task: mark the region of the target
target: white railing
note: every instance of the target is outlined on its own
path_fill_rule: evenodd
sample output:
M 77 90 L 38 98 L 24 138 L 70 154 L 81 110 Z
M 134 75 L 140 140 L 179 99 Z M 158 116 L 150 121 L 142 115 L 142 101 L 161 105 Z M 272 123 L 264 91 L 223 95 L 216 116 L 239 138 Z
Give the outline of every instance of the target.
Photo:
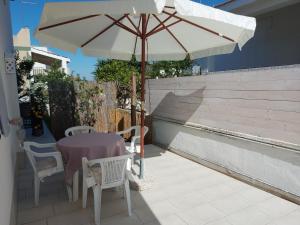
M 32 73 L 32 75 L 45 74 L 46 74 L 46 70 L 43 68 L 33 68 Z

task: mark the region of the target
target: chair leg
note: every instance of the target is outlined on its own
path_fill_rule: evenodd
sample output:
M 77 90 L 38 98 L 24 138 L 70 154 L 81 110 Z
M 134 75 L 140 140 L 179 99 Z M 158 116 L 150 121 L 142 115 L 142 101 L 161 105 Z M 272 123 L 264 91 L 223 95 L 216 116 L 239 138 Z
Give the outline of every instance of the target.
M 73 200 L 74 202 L 77 201 L 79 196 L 78 195 L 78 189 L 79 183 L 78 185 L 79 181 L 78 182 L 79 178 L 79 171 L 76 171 L 74 175 L 73 176 Z
M 128 208 L 128 213 L 130 217 L 132 215 L 131 208 L 131 200 L 130 193 L 129 182 L 127 178 L 124 184 L 124 186 L 126 193 L 126 197 Z
M 87 191 L 88 191 L 86 182 L 84 181 L 86 180 L 83 180 L 83 184 L 82 188 L 83 186 L 82 193 L 82 207 L 85 208 L 86 208 L 87 202 L 87 196 L 88 198 L 87 193 L 88 195 Z
M 68 196 L 69 202 L 72 202 L 73 199 L 72 194 L 72 189 L 67 183 L 66 186 Z
M 40 184 L 40 180 L 36 175 L 34 178 L 34 201 L 36 206 L 38 206 L 39 202 L 39 196 Z
M 93 185 L 94 199 L 94 209 L 95 219 L 95 223 L 96 225 L 100 225 L 101 208 L 101 202 L 102 190 L 100 186 L 99 185 L 95 185 L 94 187 Z
M 122 198 L 124 198 L 126 197 L 126 191 L 125 184 L 122 188 L 122 195 L 123 193 Z

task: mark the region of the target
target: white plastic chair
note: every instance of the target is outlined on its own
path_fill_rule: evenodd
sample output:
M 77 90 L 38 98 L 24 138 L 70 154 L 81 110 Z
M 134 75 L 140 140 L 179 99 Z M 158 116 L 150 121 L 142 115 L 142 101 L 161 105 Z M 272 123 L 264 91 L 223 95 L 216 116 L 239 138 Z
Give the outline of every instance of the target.
M 56 148 L 56 143 L 38 144 L 40 143 L 30 142 L 24 142 L 24 149 L 32 167 L 34 172 L 34 197 L 35 205 L 37 206 L 39 202 L 39 198 L 40 182 L 41 182 L 45 181 L 43 179 L 45 178 L 64 171 L 63 163 L 61 154 Z M 32 148 L 36 148 L 41 149 L 45 148 L 49 149 L 53 149 L 56 151 L 52 152 L 46 152 L 40 153 L 33 150 Z M 71 194 L 68 188 L 68 194 L 70 200 L 71 198 Z
M 97 132 L 95 128 L 88 126 L 74 126 L 76 127 L 71 127 L 65 130 L 65 135 L 66 137 L 70 136 L 74 136 L 79 134 L 88 133 L 95 133 Z
M 131 152 L 132 153 L 139 152 L 140 150 L 140 128 L 142 127 L 138 126 L 133 126 L 123 131 L 120 131 L 116 132 L 116 134 L 121 135 L 128 133 L 130 133 L 133 129 L 134 131 L 134 135 L 131 139 L 131 142 L 127 142 L 125 143 L 127 151 Z M 144 128 L 144 138 L 147 133 L 149 129 L 146 125 Z
M 94 195 L 94 206 L 95 220 L 95 224 L 100 225 L 101 206 L 101 202 L 102 190 L 115 187 L 124 186 L 128 208 L 128 213 L 131 217 L 131 202 L 129 185 L 128 174 L 129 172 L 126 168 L 127 162 L 130 157 L 131 159 L 133 155 L 131 153 L 125 155 L 107 158 L 97 159 L 88 161 L 85 157 L 82 159 L 83 175 L 83 208 L 86 208 L 87 198 L 87 194 L 88 188 L 92 187 Z

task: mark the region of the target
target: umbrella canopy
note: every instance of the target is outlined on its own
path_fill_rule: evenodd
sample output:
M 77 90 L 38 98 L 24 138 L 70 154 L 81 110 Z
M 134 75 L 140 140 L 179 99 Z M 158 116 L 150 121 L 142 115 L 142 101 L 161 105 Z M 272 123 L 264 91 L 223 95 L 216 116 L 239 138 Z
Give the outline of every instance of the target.
M 124 0 L 120 1 L 69 2 L 46 3 L 42 15 L 41 21 L 36 33 L 36 38 L 42 43 L 65 50 L 74 52 L 80 48 L 84 54 L 92 56 L 100 56 L 129 61 L 134 53 L 137 60 L 141 60 L 141 18 L 141 14 L 147 14 L 146 44 L 147 60 L 151 61 L 158 60 L 183 60 L 189 52 L 191 59 L 220 54 L 230 53 L 234 50 L 236 43 L 241 48 L 254 34 L 256 23 L 255 19 L 230 13 L 187 0 Z
M 35 35 L 38 40 L 43 44 L 74 52 L 79 48 L 85 55 L 96 56 L 101 56 L 115 59 L 130 60 L 134 54 L 137 60 L 141 61 L 141 134 L 143 138 L 144 134 L 144 108 L 145 62 L 159 60 L 183 60 L 188 54 L 192 59 L 233 52 L 237 44 L 241 48 L 255 34 L 256 22 L 254 18 L 236 15 L 213 8 L 188 0 L 112 0 L 110 1 L 74 2 L 64 2 L 46 3 L 42 15 L 41 21 Z M 140 176 L 143 177 L 144 159 L 144 139 L 141 138 L 141 149 Z

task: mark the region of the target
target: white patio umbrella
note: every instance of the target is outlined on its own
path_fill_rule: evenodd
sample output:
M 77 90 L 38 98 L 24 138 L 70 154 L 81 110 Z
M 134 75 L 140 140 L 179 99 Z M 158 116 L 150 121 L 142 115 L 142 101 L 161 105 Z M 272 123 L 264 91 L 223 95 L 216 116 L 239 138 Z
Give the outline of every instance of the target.
M 144 136 L 144 100 L 145 62 L 160 60 L 182 60 L 188 55 L 193 59 L 221 54 L 232 53 L 237 44 L 240 49 L 246 42 L 253 37 L 256 26 L 256 19 L 226 12 L 188 0 L 110 0 L 112 1 L 70 2 L 54 2 L 45 4 L 40 23 L 35 35 L 40 43 L 65 50 L 75 52 L 79 49 L 86 55 L 93 56 L 101 56 L 115 59 L 130 60 L 134 54 L 137 60 L 141 61 L 141 73 L 142 87 L 141 100 L 142 104 L 141 111 L 141 136 Z M 144 139 L 141 137 L 141 149 L 140 176 L 143 177 L 144 161 Z

